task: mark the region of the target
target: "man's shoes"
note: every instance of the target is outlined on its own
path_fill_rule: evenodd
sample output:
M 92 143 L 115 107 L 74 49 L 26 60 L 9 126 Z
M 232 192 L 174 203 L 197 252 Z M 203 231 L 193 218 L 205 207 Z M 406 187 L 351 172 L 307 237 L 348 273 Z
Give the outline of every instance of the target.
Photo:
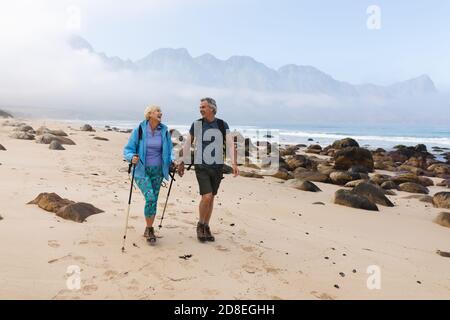
M 215 237 L 211 234 L 210 228 L 208 224 L 204 224 L 204 231 L 205 237 L 207 241 L 213 242 L 215 241 Z
M 200 242 L 204 242 L 207 241 L 207 237 L 205 235 L 205 225 L 199 222 L 197 224 L 197 237 Z

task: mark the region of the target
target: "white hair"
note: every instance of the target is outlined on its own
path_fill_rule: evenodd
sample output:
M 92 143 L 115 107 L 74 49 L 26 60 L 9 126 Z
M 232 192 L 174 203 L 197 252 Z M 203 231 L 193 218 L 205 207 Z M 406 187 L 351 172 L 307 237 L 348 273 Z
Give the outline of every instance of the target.
M 159 110 L 160 111 L 161 111 L 161 107 L 156 105 L 151 105 L 147 107 L 146 108 L 144 112 L 144 116 L 146 120 L 149 120 L 150 118 L 151 113 L 152 113 Z

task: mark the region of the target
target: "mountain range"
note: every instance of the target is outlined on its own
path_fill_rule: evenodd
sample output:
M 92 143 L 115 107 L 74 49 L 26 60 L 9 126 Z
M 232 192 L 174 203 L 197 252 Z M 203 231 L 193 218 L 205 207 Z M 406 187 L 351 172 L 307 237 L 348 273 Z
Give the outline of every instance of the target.
M 157 49 L 138 61 L 125 60 L 118 57 L 109 57 L 105 54 L 96 52 L 89 42 L 78 36 L 72 36 L 69 40 L 70 46 L 76 50 L 85 50 L 97 56 L 112 70 L 129 70 L 133 72 L 188 84 L 219 88 L 244 89 L 263 92 L 301 94 L 324 95 L 339 97 L 360 98 L 371 97 L 388 99 L 393 98 L 407 98 L 436 93 L 436 88 L 430 77 L 425 74 L 411 79 L 385 86 L 370 84 L 357 85 L 335 79 L 330 75 L 312 66 L 288 64 L 276 70 L 269 67 L 249 56 L 233 56 L 226 60 L 221 60 L 208 53 L 197 57 L 192 57 L 186 48 L 175 49 L 167 48 Z

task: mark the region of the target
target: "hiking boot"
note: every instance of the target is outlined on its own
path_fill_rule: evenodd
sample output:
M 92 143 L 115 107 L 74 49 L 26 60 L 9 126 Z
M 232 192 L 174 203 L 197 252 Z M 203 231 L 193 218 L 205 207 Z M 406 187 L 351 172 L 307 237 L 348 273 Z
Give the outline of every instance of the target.
M 146 227 L 144 234 L 144 237 L 148 240 L 146 241 L 152 242 L 156 242 L 156 237 L 154 233 L 154 228 L 152 227 Z
M 208 224 L 204 224 L 204 231 L 205 237 L 207 241 L 211 241 L 211 242 L 215 241 L 215 237 L 211 234 L 210 228 Z
M 205 229 L 204 224 L 203 224 L 199 222 L 197 224 L 197 237 L 200 242 L 205 242 L 207 240 L 205 234 Z

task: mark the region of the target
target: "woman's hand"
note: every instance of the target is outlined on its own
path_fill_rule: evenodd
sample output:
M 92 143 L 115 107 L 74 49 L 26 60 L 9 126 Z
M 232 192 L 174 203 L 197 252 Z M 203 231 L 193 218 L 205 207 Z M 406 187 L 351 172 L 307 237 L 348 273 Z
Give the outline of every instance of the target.
M 134 156 L 133 157 L 131 163 L 133 164 L 137 164 L 138 160 L 139 162 L 139 157 L 140 156 L 136 155 Z

